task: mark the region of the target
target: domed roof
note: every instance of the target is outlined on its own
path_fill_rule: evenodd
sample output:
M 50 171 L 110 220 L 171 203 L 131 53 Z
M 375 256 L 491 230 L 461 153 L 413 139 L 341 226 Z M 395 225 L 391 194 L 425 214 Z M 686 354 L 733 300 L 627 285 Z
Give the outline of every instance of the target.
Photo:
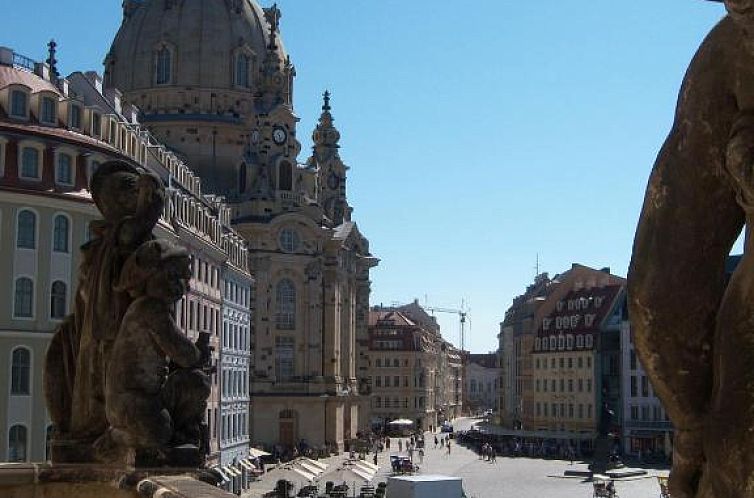
M 270 36 L 270 19 L 276 19 L 280 16 L 276 8 L 263 9 L 253 0 L 125 0 L 123 21 L 105 61 L 107 84 L 126 92 L 155 86 L 156 53 L 165 46 L 171 53 L 171 72 L 169 85 L 188 87 L 215 88 L 233 88 L 234 57 L 241 51 L 251 56 L 252 66 L 257 69 L 265 58 Z M 285 61 L 285 52 L 277 35 L 275 40 L 279 59 Z

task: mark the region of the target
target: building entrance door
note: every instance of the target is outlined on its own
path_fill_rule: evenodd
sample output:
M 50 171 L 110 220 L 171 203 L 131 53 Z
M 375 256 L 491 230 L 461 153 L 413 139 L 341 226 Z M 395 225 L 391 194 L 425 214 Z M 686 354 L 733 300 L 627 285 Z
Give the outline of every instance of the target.
M 294 411 L 290 410 L 285 410 L 279 413 L 279 441 L 281 445 L 288 446 L 295 446 L 297 438 L 296 431 L 296 415 Z

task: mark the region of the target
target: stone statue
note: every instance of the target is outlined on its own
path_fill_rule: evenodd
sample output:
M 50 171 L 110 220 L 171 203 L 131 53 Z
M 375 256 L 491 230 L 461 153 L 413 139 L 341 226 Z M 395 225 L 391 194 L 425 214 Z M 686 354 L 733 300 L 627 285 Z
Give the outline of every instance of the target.
M 728 15 L 709 33 L 690 65 L 680 93 L 675 123 L 658 157 L 651 176 L 635 240 L 629 276 L 629 307 L 639 356 L 675 427 L 673 462 L 669 488 L 673 498 L 740 498 L 754 496 L 754 301 L 754 250 L 751 238 L 754 207 L 754 0 L 725 0 Z M 725 260 L 746 223 L 746 243 L 744 256 L 726 288 L 724 270 Z
M 117 292 L 127 292 L 132 300 L 124 316 L 109 359 L 105 395 L 105 411 L 110 427 L 94 444 L 98 460 L 111 462 L 125 459 L 126 450 L 151 451 L 150 460 L 156 464 L 171 461 L 170 448 L 182 445 L 190 445 L 197 449 L 192 462 L 195 467 L 202 462 L 198 450 L 202 443 L 202 423 L 210 390 L 209 378 L 202 369 L 209 359 L 209 351 L 205 348 L 205 354 L 181 332 L 175 323 L 173 315 L 174 305 L 187 291 L 191 276 L 190 257 L 187 251 L 166 241 L 156 240 L 143 243 L 129 258 L 123 266 Z M 174 366 L 168 374 L 168 358 Z
M 52 444 L 52 459 L 58 462 L 86 462 L 92 460 L 91 445 L 108 427 L 104 406 L 104 387 L 110 351 L 117 335 L 122 318 L 132 299 L 128 294 L 115 288 L 125 261 L 141 244 L 153 238 L 152 231 L 162 212 L 165 197 L 164 188 L 160 179 L 123 161 L 109 161 L 100 166 L 91 179 L 91 195 L 104 219 L 92 223 L 94 238 L 81 248 L 82 260 L 73 314 L 65 319 L 54 335 L 48 350 L 45 362 L 44 387 L 47 404 L 56 433 Z

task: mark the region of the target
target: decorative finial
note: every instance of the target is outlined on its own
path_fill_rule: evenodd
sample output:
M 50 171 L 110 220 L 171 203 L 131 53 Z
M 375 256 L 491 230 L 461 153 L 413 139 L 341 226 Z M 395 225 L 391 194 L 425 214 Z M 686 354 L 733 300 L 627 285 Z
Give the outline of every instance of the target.
M 326 90 L 323 95 L 324 104 L 323 105 L 322 110 L 328 113 L 331 109 L 330 102 L 331 93 L 327 90 Z
M 55 58 L 57 45 L 54 39 L 51 39 L 48 45 L 48 58 L 46 61 L 50 69 L 50 73 L 52 81 L 57 81 L 59 74 L 57 70 L 57 59 Z
M 277 48 L 276 41 L 276 35 L 279 30 L 279 21 L 281 16 L 281 12 L 278 8 L 276 2 L 269 9 L 265 9 L 265 16 L 267 20 L 270 25 L 270 39 L 268 47 L 271 51 Z

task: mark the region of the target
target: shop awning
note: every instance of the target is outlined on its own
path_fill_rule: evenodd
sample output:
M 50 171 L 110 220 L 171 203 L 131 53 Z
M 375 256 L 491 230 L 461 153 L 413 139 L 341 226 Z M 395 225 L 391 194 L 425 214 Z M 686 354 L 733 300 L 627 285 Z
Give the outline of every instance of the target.
M 263 450 L 255 448 L 250 448 L 249 451 L 249 455 L 253 458 L 257 458 L 265 456 L 270 456 L 271 454 Z
M 248 471 L 251 472 L 255 470 L 255 467 L 249 460 L 243 459 L 239 461 L 240 465 Z
M 214 467 L 211 469 L 219 474 L 223 480 L 223 482 L 228 482 L 231 480 L 221 467 L 217 466 L 219 467 Z

